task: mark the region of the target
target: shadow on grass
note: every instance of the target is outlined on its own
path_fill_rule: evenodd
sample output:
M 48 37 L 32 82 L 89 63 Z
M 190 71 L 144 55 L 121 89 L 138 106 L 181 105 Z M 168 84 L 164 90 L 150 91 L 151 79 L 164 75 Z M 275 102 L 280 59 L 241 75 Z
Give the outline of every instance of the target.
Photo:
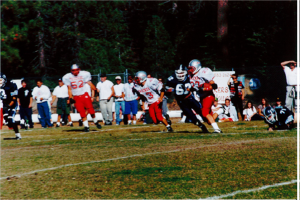
M 64 132 L 84 132 L 84 129 L 72 129 L 70 130 L 61 130 Z M 90 130 L 90 132 L 97 132 L 97 130 Z

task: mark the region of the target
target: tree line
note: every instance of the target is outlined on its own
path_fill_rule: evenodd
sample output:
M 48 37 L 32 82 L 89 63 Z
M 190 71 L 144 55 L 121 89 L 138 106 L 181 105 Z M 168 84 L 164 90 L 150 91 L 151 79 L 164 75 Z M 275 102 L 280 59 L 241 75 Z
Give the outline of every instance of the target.
M 284 60 L 296 59 L 297 19 L 297 1 L 159 1 L 10 1 L 1 1 L 1 71 L 15 78 L 30 76 L 37 76 L 50 77 L 56 75 L 62 76 L 70 70 L 71 64 L 76 63 L 93 74 L 100 72 L 113 73 L 122 72 L 126 69 L 133 73 L 139 70 L 150 72 L 155 76 L 166 76 L 179 64 L 187 65 L 190 60 L 196 58 L 200 60 L 204 66 L 209 67 L 214 70 L 231 70 L 232 68 L 241 73 L 249 72 L 264 76 L 268 73 L 267 66 L 277 65 Z

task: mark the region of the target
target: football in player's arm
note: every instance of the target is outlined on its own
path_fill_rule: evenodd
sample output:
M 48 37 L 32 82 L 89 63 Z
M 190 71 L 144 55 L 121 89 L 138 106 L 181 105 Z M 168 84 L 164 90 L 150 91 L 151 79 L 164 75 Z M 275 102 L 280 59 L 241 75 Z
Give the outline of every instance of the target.
M 197 101 L 195 99 L 191 91 L 193 89 L 189 79 L 187 75 L 187 69 L 181 65 L 175 70 L 175 73 L 168 78 L 166 85 L 166 91 L 169 92 L 174 92 L 175 98 L 184 115 L 185 115 L 190 119 L 191 119 L 193 123 L 201 128 L 203 132 L 207 133 L 208 131 L 204 124 L 203 125 L 193 112 L 193 110 L 198 114 L 201 116 L 201 104 Z
M 12 138 L 15 139 L 19 140 L 21 139 L 21 135 L 19 132 L 19 130 L 14 118 L 16 114 L 16 110 L 18 105 L 17 102 L 18 89 L 16 84 L 11 81 L 9 81 L 5 75 L 1 73 L 0 76 L 0 97 L 3 103 L 3 117 L 8 124 L 8 128 L 13 128 L 14 132 L 15 132 L 16 138 Z

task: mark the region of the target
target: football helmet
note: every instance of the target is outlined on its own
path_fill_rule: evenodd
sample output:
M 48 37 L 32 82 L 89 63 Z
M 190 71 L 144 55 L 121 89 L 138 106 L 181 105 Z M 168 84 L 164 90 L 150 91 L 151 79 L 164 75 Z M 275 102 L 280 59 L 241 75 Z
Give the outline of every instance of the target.
M 7 81 L 7 78 L 5 74 L 1 73 L 0 74 L 0 86 L 1 88 L 4 87 Z
M 276 124 L 274 123 L 278 120 L 276 119 L 277 117 L 275 109 L 269 106 L 265 108 L 263 112 L 264 115 L 267 122 L 271 124 Z
M 147 80 L 147 73 L 144 71 L 139 71 L 136 73 L 135 80 L 137 84 L 140 84 Z
M 188 69 L 189 73 L 194 74 L 195 74 L 200 70 L 202 66 L 201 67 L 201 62 L 199 60 L 195 59 L 194 59 L 190 61 L 189 64 Z
M 187 70 L 185 66 L 184 68 L 181 64 L 175 71 L 176 77 L 179 81 L 184 81 L 186 77 L 187 73 Z

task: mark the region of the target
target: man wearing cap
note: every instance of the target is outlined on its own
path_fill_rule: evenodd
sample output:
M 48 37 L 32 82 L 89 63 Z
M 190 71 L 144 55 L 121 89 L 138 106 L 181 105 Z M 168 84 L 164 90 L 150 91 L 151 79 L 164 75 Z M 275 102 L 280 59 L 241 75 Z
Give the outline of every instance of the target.
M 124 115 L 127 115 L 128 120 L 128 124 L 131 125 L 131 123 L 136 124 L 136 115 L 138 111 L 138 100 L 137 102 L 138 97 L 136 93 L 133 93 L 132 88 L 133 90 L 134 85 L 133 81 L 133 77 L 132 76 L 128 76 L 128 83 L 124 84 L 125 100 L 125 110 Z M 132 121 L 131 118 L 131 113 L 132 115 Z
M 67 85 L 68 89 L 69 98 L 68 103 L 72 103 L 72 101 L 75 101 L 75 107 L 80 114 L 81 117 L 83 122 L 85 132 L 89 132 L 89 126 L 87 118 L 87 113 L 89 113 L 93 119 L 93 121 L 99 130 L 101 126 L 98 122 L 95 115 L 95 111 L 92 104 L 91 98 L 83 85 L 88 84 L 91 88 L 92 90 L 96 90 L 95 86 L 94 85 L 91 81 L 91 75 L 89 72 L 85 71 L 81 71 L 78 65 L 74 63 L 71 67 L 71 73 L 66 74 L 62 79 L 65 85 Z
M 292 111 L 293 111 L 293 108 L 297 109 L 297 99 L 296 95 L 297 89 L 297 64 L 295 61 L 291 60 L 289 61 L 285 61 L 281 63 L 281 65 L 283 68 L 284 72 L 286 76 L 287 85 L 286 88 L 286 95 L 285 104 L 288 109 Z M 296 114 L 296 109 L 295 112 Z
M 99 93 L 99 97 L 97 97 L 97 101 L 100 101 L 100 108 L 105 125 L 112 125 L 113 118 L 112 115 L 112 107 L 114 92 L 114 85 L 111 81 L 107 80 L 106 72 L 100 75 L 101 82 L 97 83 L 96 89 L 97 87 L 97 92 Z
M 124 89 L 124 85 L 125 84 L 121 83 L 121 78 L 120 76 L 116 76 L 115 78 L 116 82 L 116 85 L 114 85 L 114 89 L 115 95 L 114 93 L 115 101 L 115 105 L 116 121 L 116 125 L 120 125 L 120 122 L 123 120 L 121 119 L 120 118 L 120 110 L 121 108 L 123 115 L 125 110 L 125 105 L 124 96 L 125 98 Z
M 23 128 L 28 129 L 28 125 L 31 128 L 33 128 L 32 113 L 32 101 L 33 101 L 32 97 L 31 90 L 27 85 L 26 81 L 24 80 L 21 81 L 22 86 L 18 91 L 18 103 L 20 107 L 19 114 L 20 112 L 21 124 L 21 128 Z
M 67 124 L 72 127 L 73 127 L 73 124 L 71 120 L 70 113 L 70 107 L 68 91 L 68 87 L 63 83 L 62 79 L 59 79 L 58 81 L 59 85 L 55 87 L 55 88 L 52 94 L 52 99 L 51 104 L 52 106 L 57 97 L 57 112 L 58 116 L 57 120 L 56 127 L 60 127 L 60 123 L 61 117 L 62 115 L 66 115 L 68 118 L 69 123 Z

